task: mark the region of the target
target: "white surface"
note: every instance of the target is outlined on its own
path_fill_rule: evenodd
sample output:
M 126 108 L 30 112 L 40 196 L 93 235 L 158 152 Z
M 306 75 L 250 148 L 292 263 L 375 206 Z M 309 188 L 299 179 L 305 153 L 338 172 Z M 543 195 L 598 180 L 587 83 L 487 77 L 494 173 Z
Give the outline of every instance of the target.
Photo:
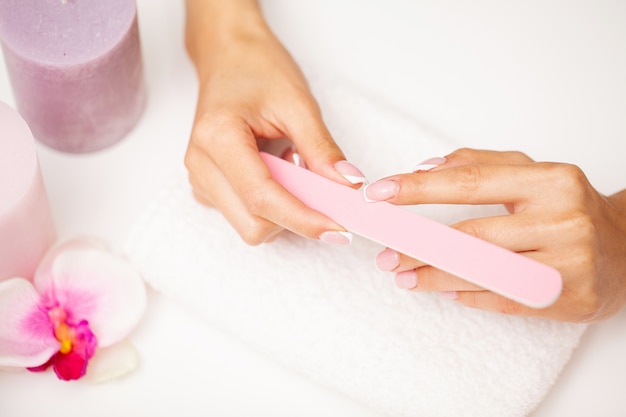
M 193 199 L 186 173 L 183 169 L 132 229 L 125 249 L 154 289 L 193 310 L 211 324 L 234 335 L 285 366 L 389 416 L 470 417 L 526 417 L 543 400 L 577 346 L 587 326 L 536 319 L 515 318 L 467 308 L 434 294 L 401 291 L 372 265 L 374 257 L 383 249 L 380 244 L 356 237 L 349 248 L 340 248 L 286 234 L 271 244 L 253 248 L 246 245 L 218 211 L 203 207 Z M 324 81 L 313 86 L 326 121 L 354 163 L 372 178 L 379 178 L 415 164 L 415 154 L 447 154 L 457 148 L 420 128 L 412 118 L 403 117 L 395 107 L 387 107 L 343 85 Z M 502 215 L 503 207 L 436 206 L 415 206 L 416 212 L 448 224 L 470 216 Z M 426 227 L 409 235 L 426 236 L 433 245 L 442 245 L 437 233 L 428 235 Z M 380 137 L 393 137 L 393 141 L 383 142 Z M 325 198 L 340 200 L 329 193 Z
M 342 78 L 401 107 L 436 130 L 471 147 L 523 150 L 536 159 L 565 161 L 579 164 L 601 191 L 610 193 L 626 186 L 626 78 L 626 3 L 616 0 L 505 2 L 478 0 L 470 3 L 450 0 L 341 1 L 269 0 L 262 2 L 270 24 L 309 75 Z M 195 414 L 227 416 L 256 415 L 286 415 L 372 416 L 371 412 L 277 366 L 232 339 L 202 324 L 188 312 L 154 293 L 145 320 L 133 336 L 142 362 L 138 371 L 119 381 L 94 387 L 82 383 L 66 384 L 56 381 L 52 374 L 0 373 L 0 416 L 79 415 L 106 415 L 118 411 L 140 416 L 190 415 Z M 97 154 L 83 156 L 65 155 L 39 146 L 42 169 L 61 238 L 86 233 L 106 239 L 114 246 L 121 246 L 130 227 L 172 169 L 182 161 L 194 111 L 196 80 L 182 45 L 183 2 L 139 0 L 140 22 L 150 96 L 147 110 L 137 129 L 119 145 Z M 612 319 L 590 327 L 559 381 L 532 417 L 562 416 L 623 415 L 626 411 L 626 396 L 622 395 L 626 372 L 626 310 Z M 12 103 L 12 96 L 4 68 L 0 66 L 0 99 Z

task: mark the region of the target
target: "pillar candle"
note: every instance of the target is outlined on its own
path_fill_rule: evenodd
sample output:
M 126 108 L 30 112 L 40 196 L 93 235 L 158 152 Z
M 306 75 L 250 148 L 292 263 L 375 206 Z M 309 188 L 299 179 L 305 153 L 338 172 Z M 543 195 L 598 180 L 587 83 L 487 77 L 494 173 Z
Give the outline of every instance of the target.
M 0 280 L 18 276 L 31 279 L 45 251 L 53 244 L 56 235 L 37 156 L 34 138 L 27 124 L 13 108 L 0 101 Z
M 30 127 L 36 139 L 57 150 L 76 153 L 96 151 L 112 145 L 127 135 L 137 123 L 142 113 L 145 101 L 143 71 L 135 0 L 0 0 L 0 37 L 6 65 L 18 110 Z

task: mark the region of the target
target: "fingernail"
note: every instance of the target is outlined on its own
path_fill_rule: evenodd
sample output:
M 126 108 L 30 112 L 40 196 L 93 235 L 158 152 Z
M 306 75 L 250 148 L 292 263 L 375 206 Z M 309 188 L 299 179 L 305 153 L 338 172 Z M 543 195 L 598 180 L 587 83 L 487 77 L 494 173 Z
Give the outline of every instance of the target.
M 417 274 L 415 270 L 406 271 L 400 272 L 395 275 L 395 280 L 396 286 L 402 289 L 414 289 L 417 285 Z
M 299 153 L 295 152 L 292 155 L 293 163 L 297 166 L 304 168 L 306 168 L 306 165 L 303 159 Z
M 351 232 L 335 231 L 326 231 L 319 236 L 319 240 L 320 240 L 326 243 L 346 246 L 351 244 L 353 236 Z
M 388 248 L 378 254 L 376 258 L 376 266 L 379 271 L 385 272 L 393 270 L 399 266 L 399 253 L 391 249 Z
M 306 165 L 303 159 L 296 149 L 295 146 L 292 145 L 284 151 L 281 157 L 284 159 L 293 163 L 297 166 L 304 168 L 306 168 Z
M 385 200 L 389 199 L 395 196 L 399 191 L 399 185 L 396 181 L 388 180 L 384 180 L 366 185 L 363 191 L 364 193 L 364 197 L 367 202 L 373 202 Z
M 430 158 L 418 164 L 413 170 L 413 172 L 426 171 L 428 171 L 440 165 L 444 164 L 447 160 L 446 158 L 438 157 L 433 157 L 435 158 Z
M 441 291 L 440 294 L 442 296 L 445 298 L 452 300 L 456 300 L 458 297 L 457 292 L 455 291 Z
M 355 166 L 347 161 L 343 160 L 335 163 L 334 168 L 348 181 L 352 184 L 368 183 L 364 174 Z

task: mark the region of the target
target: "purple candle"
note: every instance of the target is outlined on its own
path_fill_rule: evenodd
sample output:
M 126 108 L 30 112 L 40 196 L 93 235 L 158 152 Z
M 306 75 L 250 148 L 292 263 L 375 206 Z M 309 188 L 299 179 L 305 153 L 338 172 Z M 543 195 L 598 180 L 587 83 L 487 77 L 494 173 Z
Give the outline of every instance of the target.
M 30 279 L 45 252 L 55 240 L 55 231 L 37 157 L 34 139 L 27 125 L 17 112 L 5 103 L 0 102 L 0 280 L 18 276 Z
M 0 34 L 6 65 L 19 112 L 28 123 L 36 139 L 58 150 L 77 153 L 95 151 L 110 146 L 126 136 L 136 124 L 143 110 L 145 100 L 143 71 L 135 0 L 0 0 Z

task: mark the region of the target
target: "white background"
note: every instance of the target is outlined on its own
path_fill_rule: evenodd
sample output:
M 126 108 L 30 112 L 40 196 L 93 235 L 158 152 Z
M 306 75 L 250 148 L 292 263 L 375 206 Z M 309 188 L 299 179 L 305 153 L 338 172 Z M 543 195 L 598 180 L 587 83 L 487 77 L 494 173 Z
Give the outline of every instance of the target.
M 522 150 L 536 159 L 569 162 L 580 165 L 601 192 L 613 193 L 626 185 L 626 2 L 615 0 L 471 1 L 369 0 L 263 0 L 267 20 L 309 76 L 344 80 L 395 105 L 440 133 L 470 147 Z M 281 368 L 226 335 L 200 322 L 183 308 L 152 292 L 146 317 L 131 339 L 140 353 L 140 369 L 123 379 L 99 386 L 58 382 L 52 374 L 0 373 L 0 417 L 53 415 L 74 416 L 107 416 L 113 414 L 140 416 L 200 415 L 211 416 L 375 416 L 369 410 Z M 149 96 L 148 108 L 136 129 L 120 144 L 93 155 L 67 155 L 39 146 L 39 156 L 60 238 L 84 234 L 96 235 L 119 249 L 129 229 L 173 169 L 181 165 L 194 111 L 197 79 L 183 49 L 183 2 L 170 0 L 138 0 L 140 25 Z M 532 417 L 626 415 L 626 310 L 610 320 L 590 327 L 557 383 Z M 3 64 L 0 68 L 0 100 L 15 104 Z

